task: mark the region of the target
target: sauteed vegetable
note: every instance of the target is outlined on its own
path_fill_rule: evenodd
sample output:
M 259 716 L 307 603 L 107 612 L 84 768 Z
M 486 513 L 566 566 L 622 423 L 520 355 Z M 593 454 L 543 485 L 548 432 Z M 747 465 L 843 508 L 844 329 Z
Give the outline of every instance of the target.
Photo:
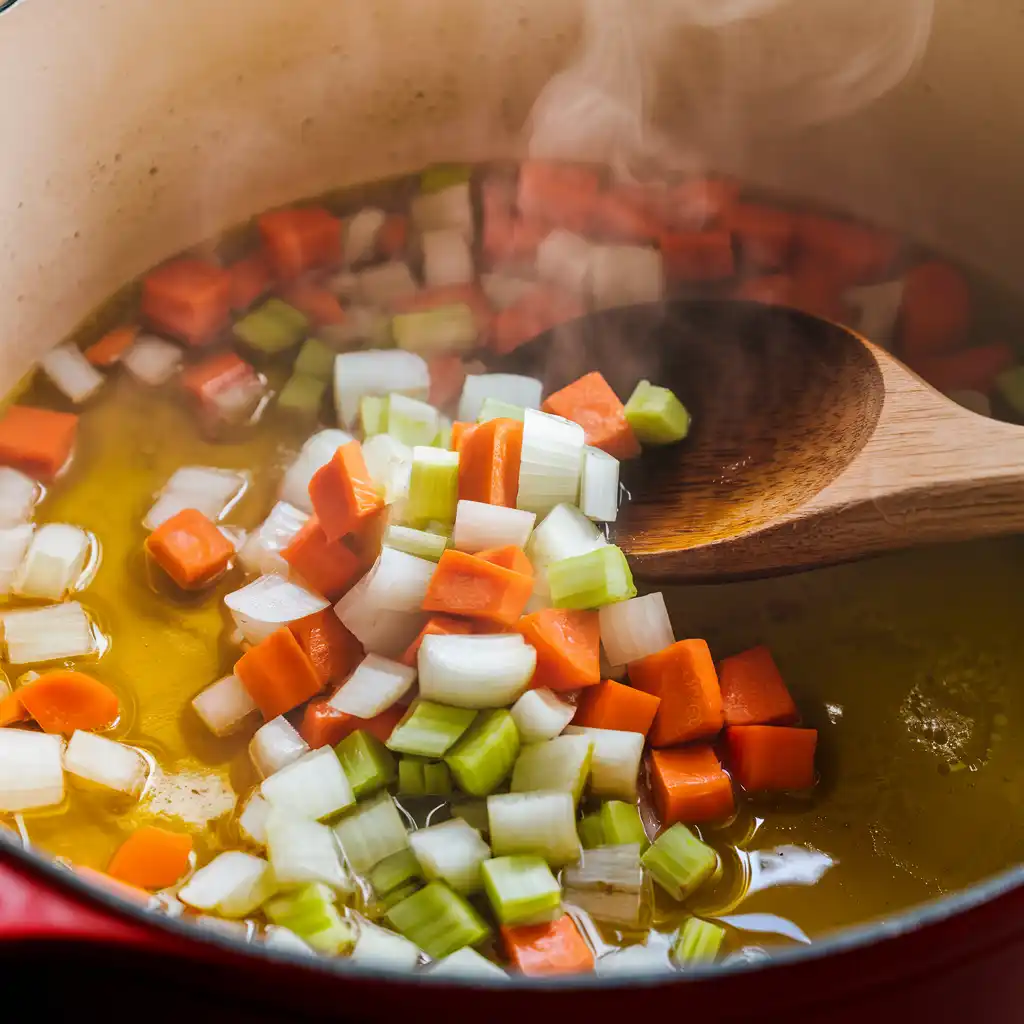
M 663 593 L 639 593 L 611 530 L 620 506 L 620 466 L 647 446 L 686 443 L 688 410 L 655 379 L 617 396 L 597 368 L 551 395 L 532 377 L 486 372 L 480 353 L 504 353 L 586 310 L 703 291 L 786 303 L 856 324 L 965 405 L 1024 415 L 1020 369 L 1007 345 L 975 343 L 969 284 L 958 269 L 933 259 L 913 261 L 886 231 L 744 197 L 731 181 L 616 186 L 593 169 L 530 163 L 519 168 L 429 169 L 412 195 L 397 185 L 385 205 L 309 204 L 262 214 L 252 228 L 156 268 L 74 340 L 52 350 L 0 419 L 0 571 L 5 662 L 10 674 L 0 706 L 0 811 L 12 827 L 77 870 L 166 911 L 291 950 L 443 974 L 526 975 L 684 967 L 741 946 L 742 848 L 758 829 L 816 818 L 819 738 L 767 643 L 719 648 L 671 613 Z M 801 928 L 764 913 L 758 931 L 809 942 Z M 827 855 L 807 849 L 812 875 L 832 866 Z

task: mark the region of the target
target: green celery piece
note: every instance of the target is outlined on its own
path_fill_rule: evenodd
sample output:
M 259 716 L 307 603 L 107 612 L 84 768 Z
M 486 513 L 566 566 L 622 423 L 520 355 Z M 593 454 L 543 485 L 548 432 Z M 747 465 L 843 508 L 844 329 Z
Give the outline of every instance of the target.
M 410 757 L 402 757 L 398 766 L 398 787 L 400 795 L 421 796 L 425 795 L 424 761 L 420 758 Z
M 593 742 L 583 735 L 562 735 L 546 741 L 528 744 L 521 750 L 514 766 L 511 783 L 511 792 L 552 791 L 570 792 L 578 805 L 590 772 L 593 753 Z
M 422 872 L 418 861 L 411 849 L 406 849 L 389 856 L 371 869 L 369 876 L 370 884 L 379 896 L 385 896 L 397 889 L 422 879 Z
M 678 442 L 686 437 L 689 429 L 690 419 L 689 413 L 672 391 L 666 388 L 653 385 L 648 381 L 641 379 L 625 406 L 625 416 L 641 444 L 664 445 Z
M 439 429 L 439 414 L 434 407 L 420 400 L 396 393 L 389 396 L 387 400 L 387 433 L 408 446 L 432 446 Z
M 335 903 L 335 893 L 327 886 L 321 883 L 312 883 L 267 901 L 263 909 L 270 922 L 288 928 L 319 952 L 334 955 L 351 952 L 359 935 L 353 923 L 342 917 Z
M 384 544 L 388 547 L 435 562 L 437 562 L 448 546 L 449 537 L 445 535 L 403 526 L 390 525 L 385 533 Z
M 536 856 L 522 855 L 495 858 L 484 862 L 481 868 L 486 893 L 497 918 L 503 925 L 519 925 L 538 924 L 552 920 L 561 915 L 561 888 L 546 861 Z
M 413 455 L 405 517 L 410 522 L 436 521 L 449 523 L 454 522 L 458 499 L 458 481 L 459 453 L 427 446 L 418 446 L 413 449 Z
M 233 331 L 237 338 L 251 348 L 269 356 L 275 355 L 292 348 L 302 340 L 309 326 L 308 318 L 298 310 L 276 298 L 271 298 L 235 323 Z
M 600 820 L 606 845 L 624 845 L 636 843 L 640 846 L 640 853 L 644 852 L 650 844 L 645 831 L 638 806 L 622 801 L 609 800 L 603 804 L 600 811 Z
M 387 432 L 387 417 L 388 403 L 386 397 L 372 396 L 364 396 L 360 399 L 359 412 L 359 419 L 364 438 L 368 438 L 374 435 Z
M 396 346 L 401 349 L 418 354 L 426 358 L 455 352 L 464 353 L 476 347 L 479 333 L 475 316 L 468 305 L 459 303 L 413 312 L 398 314 L 392 318 L 391 327 Z
M 469 165 L 444 163 L 431 166 L 420 173 L 420 192 L 424 194 L 442 191 L 450 187 L 468 182 L 471 178 L 472 170 Z
M 293 368 L 294 373 L 317 378 L 329 382 L 332 378 L 336 352 L 321 340 L 315 337 L 310 337 L 303 343 Z
M 336 745 L 335 750 L 356 797 L 360 799 L 390 784 L 397 776 L 396 760 L 390 751 L 375 737 L 363 730 L 356 730 Z
M 510 772 L 520 751 L 520 742 L 518 730 L 509 711 L 505 709 L 493 709 L 481 713 L 473 725 L 450 751 L 445 760 L 458 787 L 470 795 L 481 797 L 491 794 Z
M 489 819 L 487 809 L 487 804 L 485 798 L 459 801 L 451 804 L 452 817 L 460 818 L 476 829 L 486 838 L 489 831 Z
M 383 896 L 380 902 L 381 907 L 386 911 L 407 899 L 420 890 L 421 886 L 418 881 L 411 881 L 402 885 Z
M 589 553 L 553 562 L 547 569 L 548 581 L 552 605 L 559 608 L 582 609 L 595 609 L 634 597 L 637 593 L 629 566 L 621 549 L 613 545 L 605 545 Z
M 451 450 L 452 429 L 453 425 L 451 420 L 444 416 L 441 416 L 439 430 L 431 446 L 447 450 Z
M 605 845 L 605 837 L 600 813 L 593 813 L 584 816 L 579 822 L 578 831 L 583 849 L 593 849 Z
M 698 889 L 715 871 L 718 859 L 715 851 L 700 840 L 684 825 L 677 823 L 661 834 L 642 856 L 641 861 L 655 881 L 673 898 L 681 901 Z
M 523 421 L 525 417 L 525 408 L 509 403 L 491 396 L 485 397 L 476 423 L 483 423 L 490 420 L 501 418 L 505 418 Z
M 278 406 L 293 413 L 312 418 L 318 416 L 328 382 L 321 379 L 303 374 L 296 373 L 291 376 L 282 389 L 278 398 Z
M 423 766 L 424 782 L 424 790 L 426 795 L 435 796 L 448 796 L 452 793 L 451 776 L 448 766 L 443 762 L 428 762 Z
M 672 944 L 672 957 L 680 966 L 715 961 L 725 937 L 725 929 L 718 925 L 692 916 L 686 920 L 677 932 Z
M 1015 413 L 1018 419 L 1024 419 L 1024 365 L 1019 365 L 1002 372 L 996 377 L 995 386 L 999 393 Z
M 424 888 L 391 907 L 386 918 L 392 928 L 408 939 L 434 959 L 440 959 L 464 947 L 477 945 L 489 935 L 489 929 L 481 917 L 465 899 L 440 882 L 431 882 Z
M 420 699 L 415 701 L 391 734 L 386 745 L 392 751 L 428 758 L 442 758 L 472 724 L 478 713 L 469 709 L 453 708 Z

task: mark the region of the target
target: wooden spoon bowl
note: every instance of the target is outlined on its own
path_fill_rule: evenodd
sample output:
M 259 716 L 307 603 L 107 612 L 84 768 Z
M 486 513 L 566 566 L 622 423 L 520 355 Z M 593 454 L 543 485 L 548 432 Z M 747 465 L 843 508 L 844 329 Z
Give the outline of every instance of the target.
M 630 495 L 615 526 L 615 541 L 628 553 L 636 573 L 651 580 L 694 581 L 764 575 L 839 561 L 906 546 L 1024 530 L 1024 430 L 978 416 L 943 398 L 886 353 L 845 328 L 790 309 L 726 300 L 703 300 L 628 307 L 599 312 L 553 329 L 495 362 L 490 369 L 540 377 L 548 393 L 598 368 L 623 399 L 642 377 L 672 388 L 692 413 L 691 433 L 681 445 L 646 450 L 641 458 L 623 466 L 623 481 Z

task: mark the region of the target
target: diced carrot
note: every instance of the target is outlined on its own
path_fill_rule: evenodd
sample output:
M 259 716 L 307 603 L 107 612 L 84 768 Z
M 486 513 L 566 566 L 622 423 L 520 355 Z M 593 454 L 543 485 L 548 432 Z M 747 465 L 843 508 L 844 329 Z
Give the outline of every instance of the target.
M 363 565 L 368 568 L 376 559 L 383 543 L 383 539 L 390 522 L 390 508 L 383 506 L 377 512 L 363 518 L 355 529 L 344 537 L 343 541 L 360 559 Z
M 608 240 L 622 243 L 647 244 L 657 241 L 663 226 L 645 201 L 645 195 L 630 187 L 614 186 L 598 196 L 589 227 L 590 232 Z
M 550 923 L 535 925 L 502 926 L 501 931 L 505 951 L 513 966 L 526 976 L 539 976 L 581 973 L 594 970 L 594 954 L 580 933 L 572 917 L 566 913 Z
M 477 557 L 514 572 L 533 577 L 534 571 L 532 564 L 522 548 L 514 545 L 509 545 L 499 548 L 482 550 L 475 553 Z
M 48 482 L 54 479 L 69 460 L 74 446 L 78 423 L 78 415 L 26 406 L 15 405 L 8 408 L 0 420 L 0 464 L 13 466 L 38 479 Z
M 364 653 L 361 644 L 343 625 L 331 607 L 291 623 L 288 627 L 315 668 L 322 683 L 339 680 L 351 673 L 362 659 Z
M 228 351 L 205 359 L 191 366 L 183 372 L 180 379 L 183 387 L 202 402 L 208 402 L 224 391 L 250 383 L 255 384 L 258 376 L 254 368 L 234 352 Z
M 314 590 L 330 600 L 337 600 L 361 574 L 362 559 L 339 540 L 329 541 L 314 514 L 298 532 L 287 547 L 281 551 L 281 556 Z
M 76 865 L 73 872 L 85 881 L 105 889 L 123 898 L 148 904 L 151 898 L 150 892 L 112 877 L 105 872 L 86 866 Z
M 980 391 L 986 394 L 993 389 L 996 377 L 1016 362 L 1014 351 L 1006 343 L 993 343 L 943 355 L 907 357 L 906 362 L 910 367 L 937 390 L 945 392 L 962 389 Z
M 704 230 L 679 230 L 664 233 L 659 237 L 665 277 L 668 282 L 708 282 L 724 280 L 733 276 L 735 272 L 735 262 L 730 231 L 722 229 Z
M 405 216 L 397 214 L 390 214 L 386 218 L 377 236 L 377 248 L 380 255 L 387 258 L 395 258 L 403 254 L 407 246 L 408 230 L 408 220 Z
M 409 666 L 415 666 L 417 662 L 418 652 L 425 636 L 432 635 L 467 635 L 473 632 L 472 624 L 467 621 L 443 615 L 437 615 L 429 618 L 420 633 L 407 650 L 401 659 L 403 663 Z
M 646 736 L 652 725 L 660 704 L 660 698 L 656 696 L 612 680 L 605 680 L 581 692 L 573 724 L 580 726 L 642 733 Z
M 313 507 L 323 530 L 329 540 L 337 540 L 363 526 L 369 517 L 374 516 L 384 507 L 383 500 L 367 469 L 359 442 L 353 441 L 338 448 L 331 460 L 315 473 L 309 485 L 309 493 Z
M 518 621 L 533 591 L 534 582 L 532 577 L 511 571 L 464 552 L 448 549 L 442 555 L 429 583 L 422 607 L 426 611 L 482 619 L 511 627 Z
M 394 311 L 398 313 L 405 313 L 425 311 L 453 305 L 465 305 L 471 310 L 481 335 L 485 335 L 489 327 L 494 311 L 486 296 L 478 284 L 460 284 L 419 290 L 415 293 L 401 299 L 395 304 Z
M 543 410 L 577 423 L 584 427 L 586 444 L 605 451 L 619 459 L 630 459 L 640 454 L 640 445 L 626 418 L 624 405 L 599 371 L 592 371 L 551 395 L 542 404 Z
M 345 322 L 346 315 L 337 297 L 328 289 L 303 280 L 295 280 L 283 286 L 280 291 L 281 297 L 285 302 L 301 312 L 316 326 L 338 325 Z
M 0 727 L 6 727 L 23 721 L 27 721 L 31 716 L 21 701 L 19 693 L 15 691 L 0 699 Z
M 725 733 L 729 767 L 734 779 L 748 792 L 769 791 L 798 791 L 812 788 L 815 780 L 814 760 L 817 737 L 817 730 L 776 726 L 752 725 L 729 727 Z
M 451 450 L 456 451 L 461 451 L 461 446 L 470 431 L 471 432 L 478 424 L 456 421 L 452 424 L 451 441 Z
M 659 697 L 661 702 L 648 738 L 653 747 L 663 747 L 711 736 L 719 732 L 723 724 L 722 702 L 715 667 L 707 643 L 701 639 L 680 640 L 661 651 L 628 664 L 629 681 L 639 689 Z
M 841 220 L 815 214 L 802 214 L 796 217 L 796 240 L 799 251 L 812 262 L 824 264 L 844 287 L 880 280 L 890 271 L 900 251 L 900 238 L 893 233 L 852 221 Z
M 210 343 L 228 324 L 231 307 L 231 276 L 227 271 L 211 263 L 195 259 L 178 259 L 165 264 L 148 274 L 143 280 L 140 310 L 143 317 L 156 330 L 195 346 Z
M 44 732 L 69 734 L 77 730 L 102 730 L 111 727 L 118 719 L 120 711 L 117 695 L 109 687 L 85 673 L 69 670 L 53 670 L 42 674 L 16 691 L 22 705 Z
M 231 277 L 231 308 L 240 312 L 248 309 L 271 288 L 273 281 L 273 274 L 266 255 L 263 251 L 257 251 L 231 264 L 227 269 Z
M 338 265 L 341 252 L 341 221 L 321 207 L 299 207 L 268 212 L 258 217 L 258 226 L 272 266 L 281 280 L 292 280 L 306 271 Z
M 185 833 L 171 831 L 155 826 L 143 826 L 134 831 L 116 852 L 108 868 L 109 875 L 115 879 L 142 889 L 157 890 L 170 887 L 188 872 L 192 845 L 192 837 Z
M 690 746 L 666 750 L 652 750 L 650 758 L 651 789 L 656 809 L 663 828 L 679 822 L 690 824 L 727 820 L 734 814 L 735 806 L 732 784 L 729 777 L 723 769 L 713 749 L 709 744 L 698 744 Z
M 737 240 L 743 264 L 749 267 L 765 270 L 776 270 L 785 268 L 788 264 L 796 236 L 796 217 L 790 211 L 766 205 L 750 203 L 738 203 L 726 212 L 724 224 Z
M 901 354 L 909 360 L 916 357 L 942 355 L 956 350 L 966 344 L 971 321 L 972 305 L 970 288 L 965 277 L 957 268 L 940 261 L 929 261 L 911 268 L 905 275 L 900 315 L 899 336 Z
M 706 228 L 721 222 L 738 199 L 740 189 L 737 183 L 723 178 L 694 178 L 670 187 L 665 201 L 663 217 L 669 226 L 684 229 L 697 229 Z
M 216 579 L 228 566 L 235 552 L 233 545 L 207 517 L 195 509 L 185 509 L 164 522 L 147 537 L 144 545 L 147 552 L 178 586 L 184 589 L 199 589 Z
M 429 403 L 437 408 L 444 409 L 455 403 L 461 394 L 466 379 L 466 368 L 462 357 L 456 354 L 435 356 L 427 361 L 430 383 L 428 399 Z
M 538 335 L 559 325 L 582 316 L 587 312 L 580 299 L 544 285 L 539 285 L 524 295 L 516 302 L 495 314 L 491 323 L 489 347 L 498 354 L 507 354 Z
M 478 425 L 476 429 L 461 436 L 459 450 L 458 485 L 459 498 L 508 507 L 516 507 L 524 425 L 522 421 L 505 418 L 497 418 Z
M 722 660 L 718 667 L 718 676 L 726 725 L 783 724 L 795 722 L 798 718 L 797 709 L 768 648 L 764 646 L 758 646 Z
M 84 351 L 85 356 L 92 365 L 99 367 L 108 367 L 118 362 L 123 354 L 132 346 L 138 334 L 139 329 L 137 325 L 126 325 L 112 329 L 96 342 Z
M 524 616 L 516 627 L 528 643 L 536 649 L 537 661 L 535 673 L 531 684 L 532 688 L 546 687 L 555 691 L 569 691 L 600 684 L 600 626 L 597 612 L 550 608 Z
M 520 213 L 527 219 L 538 219 L 552 226 L 561 227 L 584 234 L 590 225 L 599 195 L 599 177 L 593 170 L 576 166 L 535 161 L 526 161 L 521 166 L 519 175 L 518 206 Z
M 281 627 L 242 655 L 234 667 L 234 674 L 240 679 L 266 720 L 270 720 L 295 708 L 320 692 L 322 685 L 318 671 L 288 627 Z
M 382 742 L 386 741 L 408 709 L 399 703 L 370 719 L 362 719 L 332 707 L 329 702 L 330 698 L 326 697 L 311 701 L 306 706 L 298 732 L 312 749 L 335 745 L 357 730 L 364 730 Z

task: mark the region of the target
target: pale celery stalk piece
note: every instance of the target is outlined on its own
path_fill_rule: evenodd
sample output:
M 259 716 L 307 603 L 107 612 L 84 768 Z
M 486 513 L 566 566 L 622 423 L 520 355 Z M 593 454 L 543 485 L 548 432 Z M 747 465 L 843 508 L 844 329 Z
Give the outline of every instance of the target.
M 600 814 L 595 812 L 584 816 L 579 822 L 578 831 L 582 847 L 586 850 L 597 848 L 605 845 L 605 835 Z
M 486 396 L 484 400 L 477 418 L 477 423 L 483 423 L 494 419 L 505 418 L 523 421 L 525 417 L 525 408 L 492 396 Z
M 391 795 L 384 793 L 373 799 L 359 804 L 334 826 L 334 832 L 350 867 L 356 874 L 364 874 L 385 859 L 408 848 L 408 831 Z
M 531 792 L 525 793 L 493 794 L 487 798 L 491 847 L 496 856 L 531 854 L 543 857 L 553 867 L 572 863 L 579 859 L 581 848 L 576 829 L 575 803 L 570 792 Z
M 715 871 L 718 861 L 717 855 L 713 849 L 705 844 L 684 825 L 677 823 L 661 834 L 643 855 L 641 860 L 655 882 L 676 900 L 683 900 L 698 889 Z
M 416 701 L 392 732 L 386 744 L 390 750 L 428 758 L 442 758 L 472 724 L 477 712 L 470 709 L 450 707 L 420 699 Z
M 621 845 L 635 843 L 639 845 L 641 854 L 650 846 L 638 807 L 635 802 L 627 802 L 616 800 L 608 800 L 603 804 L 599 813 L 599 819 L 604 840 L 609 845 Z
M 404 526 L 390 525 L 385 535 L 384 544 L 392 548 L 436 563 L 449 545 L 447 536 Z
M 359 402 L 359 423 L 364 439 L 375 435 L 387 433 L 388 429 L 388 398 L 374 395 L 364 395 Z
M 387 915 L 387 923 L 434 959 L 442 959 L 465 947 L 477 945 L 488 936 L 489 930 L 482 918 L 465 899 L 440 882 L 433 882 L 391 908 Z
M 566 867 L 562 873 L 566 901 L 579 907 L 598 920 L 611 922 L 632 929 L 640 927 L 645 899 L 644 875 L 640 859 L 640 847 L 636 843 L 623 845 L 603 845 L 598 848 L 585 850 L 579 863 Z
M 475 316 L 468 305 L 461 303 L 438 307 L 433 309 L 398 314 L 393 317 L 391 326 L 395 342 L 399 349 L 416 353 L 428 357 L 455 352 L 466 352 L 476 347 L 478 336 L 478 328 Z
M 642 445 L 663 445 L 675 443 L 685 438 L 689 430 L 690 414 L 671 390 L 651 384 L 648 380 L 640 380 L 625 406 L 625 417 Z
M 628 563 L 621 549 L 613 545 L 605 545 L 592 552 L 552 563 L 547 570 L 547 580 L 550 591 L 552 605 L 559 608 L 580 609 L 599 609 L 607 605 L 635 597 L 637 592 Z
M 481 712 L 476 720 L 444 758 L 459 789 L 473 796 L 486 796 L 493 792 L 509 774 L 520 750 L 519 734 L 511 715 L 505 708 Z
M 496 916 L 501 923 L 508 926 L 537 924 L 552 921 L 562 913 L 561 888 L 546 861 L 538 856 L 521 855 L 495 858 L 483 864 L 482 875 L 485 891 Z
M 459 453 L 426 445 L 414 446 L 407 502 L 405 508 L 405 519 L 407 523 L 434 521 L 454 523 L 458 500 Z
M 672 956 L 677 965 L 683 967 L 699 963 L 711 962 L 716 959 L 725 937 L 725 929 L 719 925 L 691 916 L 681 925 L 674 938 L 672 948 Z
M 386 430 L 388 434 L 410 447 L 423 446 L 431 446 L 438 433 L 440 420 L 437 409 L 423 401 L 397 393 L 387 396 Z
M 318 952 L 331 955 L 339 955 L 351 952 L 355 945 L 358 933 L 354 923 L 343 918 L 336 905 L 336 894 L 327 886 L 320 883 L 313 883 L 269 900 L 263 908 L 268 920 L 292 931 Z
M 574 803 L 578 803 L 591 768 L 593 745 L 590 737 L 561 735 L 550 740 L 526 745 L 521 751 L 513 769 L 511 784 L 511 792 L 561 791 L 571 793 Z

